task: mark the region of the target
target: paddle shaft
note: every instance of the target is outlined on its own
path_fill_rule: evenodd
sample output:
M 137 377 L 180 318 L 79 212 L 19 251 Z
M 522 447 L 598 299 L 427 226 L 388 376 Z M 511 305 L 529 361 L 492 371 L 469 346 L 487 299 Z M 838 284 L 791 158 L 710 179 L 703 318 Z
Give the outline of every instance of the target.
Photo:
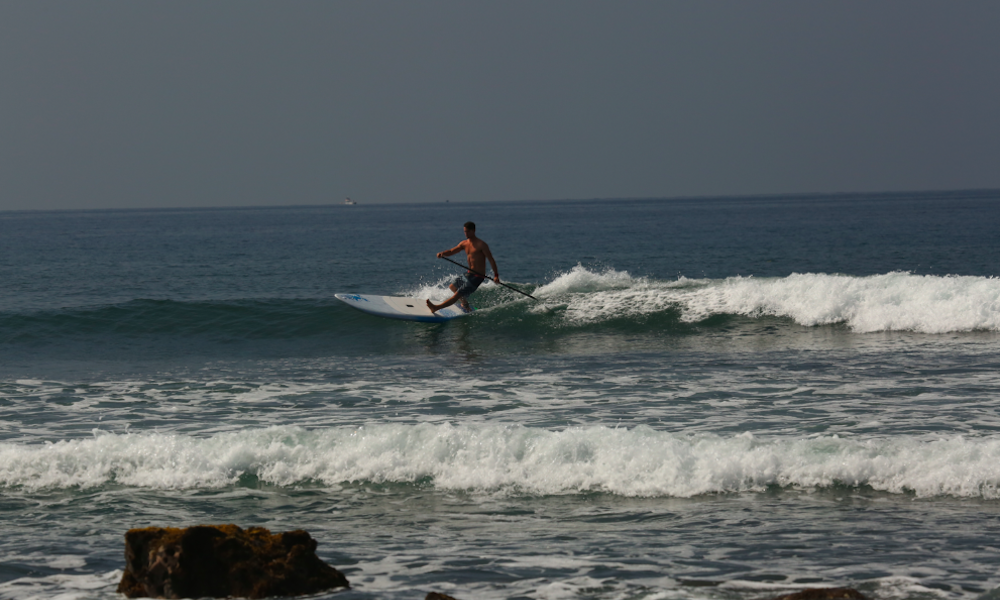
M 487 277 L 486 275 L 454 261 L 446 257 L 441 257 L 442 259 L 447 261 L 460 267 L 468 270 L 468 271 L 486 279 Z M 509 285 L 497 281 L 496 283 L 535 300 L 537 301 L 538 299 Z

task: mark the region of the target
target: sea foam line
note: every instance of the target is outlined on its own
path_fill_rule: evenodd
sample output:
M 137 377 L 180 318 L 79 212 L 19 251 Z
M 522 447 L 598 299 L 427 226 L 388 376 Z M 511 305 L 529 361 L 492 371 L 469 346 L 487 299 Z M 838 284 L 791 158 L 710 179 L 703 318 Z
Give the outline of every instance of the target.
M 216 434 L 208 437 L 159 433 L 125 434 L 97 433 L 94 437 L 47 444 L 0 444 L 0 486 L 34 489 L 97 486 L 109 483 L 146 488 L 217 488 L 235 484 L 241 476 L 252 475 L 269 484 L 284 486 L 309 481 L 336 484 L 347 482 L 410 483 L 429 480 L 439 489 L 541 494 L 603 492 L 631 496 L 665 496 L 688 497 L 700 494 L 758 491 L 772 485 L 811 488 L 837 485 L 868 486 L 889 492 L 933 496 L 1000 498 L 1000 439 L 953 436 L 927 440 L 911 436 L 863 439 L 835 437 L 760 438 L 747 434 L 725 437 L 712 434 L 687 435 L 661 431 L 642 426 L 631 429 L 592 426 L 555 431 L 511 425 L 381 424 L 358 428 L 338 427 L 310 430 L 288 426 Z

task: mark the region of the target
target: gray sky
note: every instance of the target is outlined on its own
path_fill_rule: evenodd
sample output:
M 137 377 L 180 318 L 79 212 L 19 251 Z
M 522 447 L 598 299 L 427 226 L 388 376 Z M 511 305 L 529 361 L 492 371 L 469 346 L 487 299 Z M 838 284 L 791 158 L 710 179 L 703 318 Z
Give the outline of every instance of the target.
M 0 209 L 274 205 L 340 202 L 348 195 L 361 203 L 633 197 L 984 188 L 1000 187 L 1000 1 L 642 1 L 276 1 L 230 0 L 169 2 L 4 0 L 0 5 Z

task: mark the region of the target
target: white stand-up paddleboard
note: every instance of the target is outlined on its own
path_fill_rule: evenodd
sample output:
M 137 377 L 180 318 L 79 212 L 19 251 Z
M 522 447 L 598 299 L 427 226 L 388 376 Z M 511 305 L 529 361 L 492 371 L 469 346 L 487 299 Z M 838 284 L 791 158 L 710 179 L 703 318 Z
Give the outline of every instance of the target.
M 456 304 L 433 312 L 427 307 L 425 299 L 371 295 L 349 294 L 335 294 L 336 298 L 363 312 L 382 317 L 405 320 L 428 322 L 442 322 L 469 314 L 465 312 Z

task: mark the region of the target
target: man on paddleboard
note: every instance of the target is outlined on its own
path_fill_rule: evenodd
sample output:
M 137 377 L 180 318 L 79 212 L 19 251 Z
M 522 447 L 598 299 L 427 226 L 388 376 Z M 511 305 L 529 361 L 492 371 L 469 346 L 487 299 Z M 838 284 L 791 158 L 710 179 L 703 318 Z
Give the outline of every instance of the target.
M 488 260 L 494 273 L 493 282 L 500 284 L 498 268 L 486 242 L 478 238 L 475 233 L 475 224 L 471 221 L 464 224 L 465 239 L 452 249 L 437 253 L 437 258 L 442 258 L 456 254 L 464 250 L 466 252 L 469 269 L 466 273 L 458 277 L 448 288 L 454 293 L 452 297 L 440 304 L 434 304 L 428 298 L 427 305 L 433 313 L 458 302 L 463 310 L 467 312 L 471 310 L 466 297 L 474 292 L 485 279 L 486 261 Z

